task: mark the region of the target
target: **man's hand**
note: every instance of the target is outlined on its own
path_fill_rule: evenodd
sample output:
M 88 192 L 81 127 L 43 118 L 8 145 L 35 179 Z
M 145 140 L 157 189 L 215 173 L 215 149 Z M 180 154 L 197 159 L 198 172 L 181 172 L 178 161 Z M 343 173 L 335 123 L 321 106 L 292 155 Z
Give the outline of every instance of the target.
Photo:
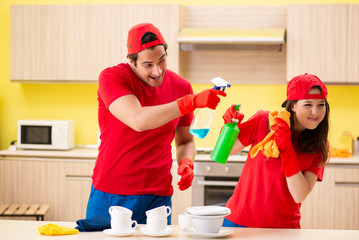
M 196 94 L 190 94 L 178 99 L 177 100 L 178 105 L 182 116 L 193 111 L 197 108 L 203 108 L 207 107 L 212 109 L 216 109 L 217 106 L 221 99 L 217 96 L 219 95 L 224 96 L 225 98 L 226 94 L 224 91 L 212 89 L 208 89 Z
M 191 186 L 194 176 L 193 170 L 194 168 L 192 161 L 188 158 L 184 158 L 186 159 L 181 160 L 179 164 L 179 166 L 177 172 L 181 177 L 180 181 L 178 183 L 179 188 L 181 191 L 185 190 Z

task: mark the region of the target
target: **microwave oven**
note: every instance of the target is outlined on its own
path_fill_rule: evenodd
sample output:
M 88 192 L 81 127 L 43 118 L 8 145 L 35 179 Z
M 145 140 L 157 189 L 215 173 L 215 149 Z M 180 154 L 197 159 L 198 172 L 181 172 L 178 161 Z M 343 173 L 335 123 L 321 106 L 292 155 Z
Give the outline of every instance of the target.
M 30 149 L 53 150 L 68 150 L 74 147 L 74 120 L 19 120 L 17 126 L 17 147 L 23 149 Z

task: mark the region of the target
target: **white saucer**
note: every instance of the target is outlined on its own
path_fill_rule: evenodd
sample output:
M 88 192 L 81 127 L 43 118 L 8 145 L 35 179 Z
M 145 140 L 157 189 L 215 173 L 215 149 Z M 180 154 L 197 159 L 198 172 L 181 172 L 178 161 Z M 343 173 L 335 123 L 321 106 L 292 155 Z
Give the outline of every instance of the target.
M 148 226 L 144 226 L 140 228 L 141 232 L 145 235 L 150 236 L 157 237 L 170 235 L 173 231 L 173 229 L 171 227 L 167 226 L 165 230 L 161 232 L 153 233 L 155 232 L 150 232 L 147 227 Z
M 233 229 L 231 228 L 221 228 L 219 232 L 217 233 L 200 233 L 196 232 L 193 228 L 184 228 L 182 231 L 189 235 L 193 237 L 202 238 L 217 238 L 229 235 L 229 234 L 233 233 Z
M 127 236 L 131 235 L 137 231 L 135 230 L 134 229 L 129 232 L 116 232 L 112 229 L 106 229 L 102 231 L 107 235 L 114 236 Z

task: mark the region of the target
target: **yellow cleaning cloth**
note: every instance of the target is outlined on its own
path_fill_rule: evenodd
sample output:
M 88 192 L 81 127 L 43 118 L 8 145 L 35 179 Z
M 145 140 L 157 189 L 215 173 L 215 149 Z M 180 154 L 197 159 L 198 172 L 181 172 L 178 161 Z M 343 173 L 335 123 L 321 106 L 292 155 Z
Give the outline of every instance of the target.
M 330 157 L 351 157 L 352 155 L 349 150 L 350 149 L 341 149 L 333 147 L 329 147 Z
M 61 226 L 56 225 L 52 223 L 50 223 L 43 226 L 39 227 L 38 226 L 39 233 L 42 235 L 66 235 L 75 234 L 79 233 L 79 230 L 77 229 Z
M 279 156 L 279 152 L 278 147 L 276 143 L 273 138 L 274 131 L 272 129 L 267 136 L 259 143 L 251 149 L 250 154 L 252 158 L 256 156 L 260 150 L 263 154 L 264 155 L 268 158 L 269 157 L 273 157 L 277 158 Z M 271 126 L 278 123 L 273 118 L 278 117 L 282 119 L 290 126 L 290 119 L 289 121 L 290 114 L 289 112 L 285 110 L 280 110 L 282 111 L 274 111 L 269 114 L 269 122 L 270 126 Z

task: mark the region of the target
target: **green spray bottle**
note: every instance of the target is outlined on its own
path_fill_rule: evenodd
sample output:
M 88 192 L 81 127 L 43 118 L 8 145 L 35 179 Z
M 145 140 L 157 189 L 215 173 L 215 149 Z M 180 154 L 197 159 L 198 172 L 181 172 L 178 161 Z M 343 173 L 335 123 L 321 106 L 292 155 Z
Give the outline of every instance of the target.
M 223 126 L 222 130 L 214 148 L 214 149 L 210 157 L 213 160 L 219 163 L 224 164 L 226 163 L 230 153 L 239 134 L 238 121 L 237 119 L 232 119 L 232 123 L 228 123 Z M 240 108 L 240 104 L 236 105 L 235 106 L 235 111 L 239 112 Z

